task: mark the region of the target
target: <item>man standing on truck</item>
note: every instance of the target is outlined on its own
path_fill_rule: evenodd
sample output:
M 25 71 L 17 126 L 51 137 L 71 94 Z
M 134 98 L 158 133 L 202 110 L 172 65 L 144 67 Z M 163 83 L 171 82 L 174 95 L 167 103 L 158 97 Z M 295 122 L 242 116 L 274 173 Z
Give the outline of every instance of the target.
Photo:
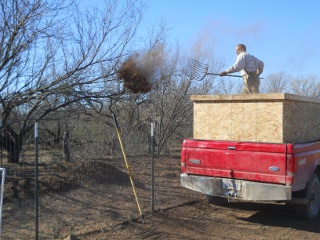
M 246 53 L 246 46 L 243 44 L 238 44 L 236 47 L 237 59 L 235 64 L 231 67 L 224 71 L 219 74 L 221 76 L 226 76 L 227 74 L 236 72 L 241 71 L 241 75 L 243 78 L 244 83 L 244 87 L 242 91 L 243 94 L 254 93 L 259 93 L 260 79 L 259 77 L 263 71 L 264 67 L 264 63 L 263 62 L 252 55 Z

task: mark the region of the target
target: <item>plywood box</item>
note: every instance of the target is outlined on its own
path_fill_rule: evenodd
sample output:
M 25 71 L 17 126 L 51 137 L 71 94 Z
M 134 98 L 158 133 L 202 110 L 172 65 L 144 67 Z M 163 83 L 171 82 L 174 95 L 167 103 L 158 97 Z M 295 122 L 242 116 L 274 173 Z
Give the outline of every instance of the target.
M 320 99 L 305 97 L 284 93 L 273 93 L 271 94 L 250 94 L 228 95 L 193 95 L 191 98 L 194 104 L 194 121 L 193 138 L 198 139 L 230 140 L 235 141 L 252 141 L 263 142 L 286 143 L 302 143 L 320 140 Z

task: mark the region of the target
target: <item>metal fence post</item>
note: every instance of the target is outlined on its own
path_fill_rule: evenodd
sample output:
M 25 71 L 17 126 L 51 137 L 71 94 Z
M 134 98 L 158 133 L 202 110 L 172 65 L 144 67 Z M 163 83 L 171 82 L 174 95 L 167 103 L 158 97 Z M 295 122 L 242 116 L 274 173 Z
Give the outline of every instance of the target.
M 2 171 L 1 184 L 1 188 L 0 209 L 0 240 L 2 239 L 1 234 L 2 236 L 2 211 L 3 201 L 4 189 L 5 177 L 6 173 L 6 169 L 4 168 L 0 168 L 0 171 Z
M 151 152 L 151 210 L 153 213 L 154 209 L 154 123 L 151 123 L 151 140 L 150 138 L 151 146 L 150 145 Z
M 3 144 L 2 140 L 3 136 L 2 137 L 3 132 L 2 127 L 3 129 L 2 119 L 0 119 L 0 128 L 1 132 L 0 133 L 1 140 L 1 144 L 0 148 L 1 146 L 0 153 L 1 163 L 1 167 L 3 167 L 3 155 L 2 157 L 3 147 L 2 148 Z
M 35 160 L 35 232 L 36 238 L 34 239 L 38 240 L 38 231 L 39 225 L 38 227 L 39 219 L 39 201 L 38 182 L 38 122 L 35 122 Z

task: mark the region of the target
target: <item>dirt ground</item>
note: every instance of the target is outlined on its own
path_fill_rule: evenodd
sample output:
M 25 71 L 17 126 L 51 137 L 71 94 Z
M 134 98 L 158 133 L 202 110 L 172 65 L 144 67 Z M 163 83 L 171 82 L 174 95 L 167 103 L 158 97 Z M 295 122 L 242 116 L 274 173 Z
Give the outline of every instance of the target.
M 160 203 L 154 212 L 150 212 L 150 178 L 149 157 L 140 157 L 131 164 L 133 173 L 136 177 L 138 194 L 140 198 L 144 216 L 143 220 L 137 213 L 135 201 L 128 201 L 128 194 L 131 190 L 127 175 L 120 168 L 120 164 L 116 167 L 117 160 L 81 162 L 77 165 L 69 163 L 50 164 L 41 166 L 40 186 L 41 194 L 40 204 L 42 208 L 40 229 L 44 234 L 41 239 L 97 240 L 110 239 L 244 239 L 255 239 L 259 240 L 268 239 L 282 240 L 291 239 L 320 239 L 320 216 L 313 220 L 300 219 L 296 216 L 292 205 L 275 203 L 260 203 L 232 201 L 224 206 L 213 206 L 208 203 L 206 197 L 181 187 L 179 181 L 180 165 L 179 158 L 162 157 L 156 160 L 156 200 Z M 25 205 L 28 194 L 33 193 L 33 182 L 25 177 L 33 173 L 31 165 L 26 165 L 26 167 L 13 171 L 12 166 L 9 172 L 15 173 L 8 177 L 4 209 L 3 236 L 16 236 L 21 224 L 31 225 L 22 217 L 28 215 L 27 210 L 21 211 L 21 200 Z M 21 232 L 21 239 L 35 239 L 25 237 L 28 233 Z M 19 199 L 19 211 L 17 204 L 12 204 Z M 61 194 L 59 189 L 68 189 Z M 134 209 L 134 213 L 126 211 Z M 33 217 L 27 220 L 33 222 Z M 9 239 L 18 239 L 17 236 Z
M 207 203 L 206 198 L 201 200 L 168 209 L 147 214 L 143 220 L 139 218 L 133 221 L 128 221 L 108 229 L 101 229 L 101 231 L 83 236 L 79 239 L 183 239 L 255 239 L 259 240 L 268 239 L 280 240 L 293 239 L 320 239 L 320 216 L 313 220 L 309 220 L 299 219 L 295 214 L 292 205 L 261 203 L 233 202 L 228 203 L 227 206 L 214 206 Z

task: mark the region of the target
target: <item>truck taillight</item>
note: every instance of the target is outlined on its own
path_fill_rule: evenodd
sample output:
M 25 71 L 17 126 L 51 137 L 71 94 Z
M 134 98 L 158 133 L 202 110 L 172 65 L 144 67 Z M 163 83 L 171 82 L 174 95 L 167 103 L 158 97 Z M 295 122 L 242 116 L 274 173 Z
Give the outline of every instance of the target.
M 181 154 L 181 173 L 185 173 L 186 171 L 186 150 L 185 150 L 187 143 L 186 145 L 186 140 L 184 140 L 182 145 Z
M 287 154 L 287 163 L 286 180 L 286 184 L 287 186 L 291 186 L 293 183 L 294 176 L 296 171 L 295 166 L 296 165 L 295 162 L 295 158 L 294 154 Z
M 182 148 L 183 148 L 187 146 L 187 140 L 185 138 L 182 144 Z

